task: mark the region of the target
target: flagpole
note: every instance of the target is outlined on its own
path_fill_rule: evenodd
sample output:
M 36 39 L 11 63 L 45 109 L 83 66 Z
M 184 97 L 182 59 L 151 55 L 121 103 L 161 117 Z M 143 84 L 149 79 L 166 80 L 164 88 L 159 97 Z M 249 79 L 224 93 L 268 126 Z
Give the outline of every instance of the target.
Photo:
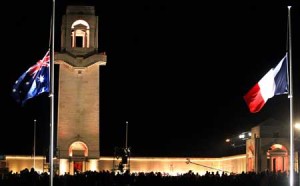
M 292 71 L 292 46 L 291 41 L 292 43 L 291 36 L 291 19 L 290 12 L 291 6 L 288 6 L 288 53 L 289 71 L 290 71 L 289 76 L 290 81 L 289 84 L 289 88 L 290 108 L 290 181 L 290 186 L 293 186 L 294 180 L 294 139 L 293 120 L 293 90 Z
M 36 163 L 35 158 L 36 160 L 35 156 L 36 158 L 36 119 L 34 119 L 34 133 L 33 148 L 33 166 L 34 170 L 36 170 L 35 163 Z
M 50 149 L 49 155 L 50 167 L 50 186 L 53 186 L 53 173 L 54 175 L 53 166 L 53 153 L 54 147 L 53 149 L 54 139 L 54 97 L 54 46 L 55 24 L 55 0 L 53 0 L 52 13 L 52 25 L 51 48 L 51 61 L 50 68 L 51 76 L 50 83 L 51 81 L 50 96 L 51 100 L 50 107 Z

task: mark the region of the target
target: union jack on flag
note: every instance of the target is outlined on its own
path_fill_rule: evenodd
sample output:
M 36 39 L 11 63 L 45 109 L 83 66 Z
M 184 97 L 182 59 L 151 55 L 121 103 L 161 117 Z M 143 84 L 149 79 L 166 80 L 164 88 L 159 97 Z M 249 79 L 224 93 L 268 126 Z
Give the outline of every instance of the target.
M 50 51 L 48 50 L 45 56 L 34 65 L 32 66 L 25 72 L 20 76 L 13 86 L 12 93 L 13 98 L 19 103 L 23 106 L 27 100 L 36 96 L 40 95 L 40 94 L 45 92 L 49 92 L 50 86 L 50 77 L 49 79 L 50 70 L 49 65 L 50 67 Z

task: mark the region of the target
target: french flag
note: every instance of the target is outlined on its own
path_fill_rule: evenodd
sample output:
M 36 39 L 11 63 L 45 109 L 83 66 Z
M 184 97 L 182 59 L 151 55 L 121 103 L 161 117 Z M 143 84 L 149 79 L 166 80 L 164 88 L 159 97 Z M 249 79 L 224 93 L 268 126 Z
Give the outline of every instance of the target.
M 288 93 L 288 81 L 287 62 L 287 58 L 288 60 L 287 53 L 284 57 L 275 68 L 270 69 L 267 74 L 265 74 L 261 80 L 257 83 L 244 95 L 244 99 L 248 106 L 251 113 L 255 113 L 260 111 L 265 104 L 269 98 L 271 98 L 275 95 L 279 95 Z

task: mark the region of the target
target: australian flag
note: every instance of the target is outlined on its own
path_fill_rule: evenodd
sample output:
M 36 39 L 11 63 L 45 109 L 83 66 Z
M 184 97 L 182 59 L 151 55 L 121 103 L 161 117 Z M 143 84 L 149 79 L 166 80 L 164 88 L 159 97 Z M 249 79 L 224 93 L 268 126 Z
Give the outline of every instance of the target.
M 32 98 L 41 94 L 45 92 L 49 92 L 50 86 L 50 77 L 49 79 L 50 70 L 49 65 L 50 67 L 50 51 L 48 50 L 46 54 L 43 58 L 43 59 L 38 61 L 35 65 L 31 67 L 25 72 L 20 76 L 13 86 L 12 93 L 13 98 L 19 103 L 23 106 L 28 99 Z

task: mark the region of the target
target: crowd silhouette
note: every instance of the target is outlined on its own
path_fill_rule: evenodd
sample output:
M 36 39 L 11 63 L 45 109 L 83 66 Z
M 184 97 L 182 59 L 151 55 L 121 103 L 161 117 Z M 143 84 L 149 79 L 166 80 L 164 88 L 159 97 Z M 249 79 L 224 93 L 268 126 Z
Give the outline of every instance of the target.
M 272 172 L 266 171 L 259 173 L 250 172 L 238 174 L 229 174 L 225 172 L 208 172 L 204 175 L 200 175 L 191 171 L 184 174 L 180 174 L 173 176 L 159 172 L 147 172 L 131 173 L 128 171 L 122 173 L 107 171 L 102 171 L 98 172 L 94 171 L 87 171 L 85 172 L 77 173 L 73 175 L 67 173 L 63 175 L 53 175 L 53 185 L 56 186 L 290 186 L 288 173 L 284 172 Z M 39 173 L 33 169 L 25 169 L 17 173 L 9 172 L 1 175 L 0 182 L 0 186 L 48 186 L 50 182 L 48 173 Z M 299 175 L 295 172 L 295 185 L 299 185 Z

